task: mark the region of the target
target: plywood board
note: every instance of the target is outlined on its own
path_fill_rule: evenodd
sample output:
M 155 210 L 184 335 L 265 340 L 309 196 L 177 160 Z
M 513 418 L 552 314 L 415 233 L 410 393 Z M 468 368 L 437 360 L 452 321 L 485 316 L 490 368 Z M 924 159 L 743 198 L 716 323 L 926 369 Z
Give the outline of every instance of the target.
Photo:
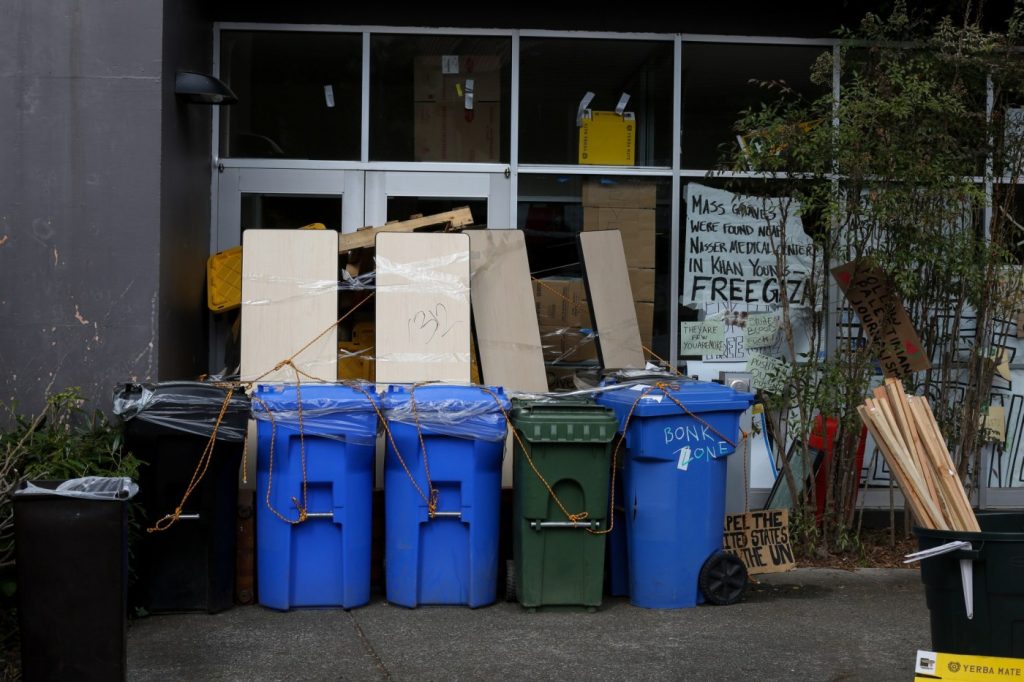
M 338 295 L 336 283 L 338 274 L 337 232 L 332 231 L 253 229 L 243 233 L 241 341 L 241 378 L 250 381 L 271 370 L 262 381 L 295 381 L 295 371 L 288 366 L 271 372 L 279 362 L 292 356 L 336 321 L 338 316 Z M 294 359 L 295 365 L 304 373 L 332 382 L 337 377 L 337 330 L 332 329 Z
M 642 368 L 646 365 L 634 304 L 629 284 L 628 272 L 621 237 L 618 230 L 584 232 L 579 235 L 580 252 L 584 270 L 592 318 L 596 327 L 599 356 L 602 366 L 607 369 Z
M 378 383 L 408 383 L 430 381 L 469 382 L 471 377 L 470 350 L 470 274 L 469 237 L 464 234 L 440 233 L 379 233 L 376 240 L 376 352 L 377 356 L 376 379 Z
M 518 230 L 473 230 L 466 233 L 470 237 L 471 301 L 483 382 L 490 385 L 502 386 L 508 391 L 547 392 L 547 382 L 537 317 L 533 299 L 529 267 L 523 233 Z

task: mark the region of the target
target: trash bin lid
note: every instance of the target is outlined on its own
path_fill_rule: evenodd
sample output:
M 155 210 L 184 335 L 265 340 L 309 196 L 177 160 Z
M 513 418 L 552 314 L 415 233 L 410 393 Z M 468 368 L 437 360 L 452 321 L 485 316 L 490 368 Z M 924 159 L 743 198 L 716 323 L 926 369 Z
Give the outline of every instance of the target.
M 214 383 L 190 381 L 171 381 L 150 384 L 126 383 L 115 389 L 113 400 L 113 412 L 125 420 L 129 431 L 161 434 L 181 432 L 208 438 L 212 433 L 229 388 Z M 240 442 L 244 439 L 250 408 L 248 396 L 239 388 L 234 391 L 217 432 L 218 440 Z
M 271 422 L 276 426 L 286 426 L 310 435 L 321 435 L 359 444 L 372 444 L 375 440 L 378 428 L 377 412 L 380 402 L 374 386 L 368 383 L 359 387 L 342 384 L 304 384 L 300 386 L 281 384 L 262 384 L 257 386 L 252 398 L 252 416 L 263 423 Z M 301 394 L 301 415 L 299 410 Z
M 512 421 L 516 428 L 531 442 L 559 442 L 604 443 L 612 441 L 618 429 L 619 422 L 613 409 L 588 400 L 578 398 L 556 399 L 513 399 Z
M 413 425 L 418 424 L 424 433 L 453 436 L 480 440 L 497 441 L 505 438 L 507 424 L 505 416 L 512 407 L 502 387 L 483 387 L 447 384 L 427 384 L 414 387 L 393 384 L 381 398 L 387 421 Z M 410 396 L 416 401 L 414 410 Z
M 668 384 L 667 389 L 671 396 L 690 411 L 694 413 L 725 411 L 746 411 L 754 401 L 755 396 L 717 383 L 683 380 Z M 633 412 L 633 416 L 646 417 L 680 414 L 686 414 L 673 400 L 669 399 L 660 388 L 652 388 L 637 404 Z M 598 393 L 595 399 L 598 404 L 607 405 L 622 414 L 632 408 L 638 397 L 648 386 L 643 384 L 635 384 L 619 389 Z

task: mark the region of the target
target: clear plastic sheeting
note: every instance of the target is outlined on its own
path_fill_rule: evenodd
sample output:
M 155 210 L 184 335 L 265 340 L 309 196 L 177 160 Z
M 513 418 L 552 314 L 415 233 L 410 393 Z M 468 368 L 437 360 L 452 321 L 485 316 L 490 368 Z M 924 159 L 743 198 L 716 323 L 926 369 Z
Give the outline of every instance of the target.
M 423 434 L 449 436 L 494 442 L 504 440 L 507 427 L 506 415 L 511 406 L 503 390 L 496 387 L 485 388 L 447 384 L 435 384 L 412 387 L 391 386 L 382 397 L 385 418 L 390 421 L 419 427 Z
M 360 445 L 375 444 L 379 426 L 376 407 L 380 403 L 373 384 L 361 382 L 357 384 L 315 385 L 259 385 L 253 395 L 252 406 L 252 417 L 262 422 L 273 423 L 276 428 L 289 428 L 304 435 L 336 439 Z
M 105 477 L 89 476 L 64 481 L 52 487 L 41 481 L 45 485 L 39 485 L 30 481 L 24 483 L 22 488 L 14 492 L 15 496 L 25 496 L 34 495 L 71 497 L 83 499 L 102 500 L 117 500 L 122 501 L 130 499 L 136 495 L 139 489 L 137 484 L 127 477 Z
M 113 399 L 113 412 L 124 420 L 130 428 L 138 430 L 144 429 L 175 433 L 186 433 L 205 438 L 210 438 L 217 427 L 217 440 L 239 442 L 244 441 L 250 408 L 248 398 L 240 388 L 235 388 L 218 427 L 217 422 L 230 388 L 213 383 L 178 381 L 153 384 L 124 384 L 115 391 Z

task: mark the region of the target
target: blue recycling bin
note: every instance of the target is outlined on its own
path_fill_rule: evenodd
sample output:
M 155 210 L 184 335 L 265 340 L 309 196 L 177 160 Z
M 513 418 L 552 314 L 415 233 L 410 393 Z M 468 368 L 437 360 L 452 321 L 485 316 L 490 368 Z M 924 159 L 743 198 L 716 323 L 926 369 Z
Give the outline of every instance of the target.
M 301 390 L 301 434 L 300 438 L 299 395 L 295 386 L 260 385 L 253 396 L 252 409 L 258 423 L 257 480 L 257 567 L 259 604 L 284 611 L 292 607 L 358 607 L 369 602 L 370 588 L 371 527 L 375 448 L 379 417 L 372 402 L 380 402 L 372 386 L 367 385 L 364 390 L 342 385 L 302 385 Z M 306 500 L 307 518 L 301 521 L 299 507 Z
M 726 484 L 727 459 L 739 441 L 739 420 L 754 400 L 754 395 L 716 384 L 681 380 L 669 387 L 670 398 L 657 387 L 638 401 L 644 386 L 631 386 L 598 394 L 596 401 L 615 410 L 625 441 L 622 505 L 625 513 L 628 554 L 628 581 L 631 604 L 648 608 L 689 608 L 703 601 L 698 588 L 698 576 L 705 561 L 722 547 Z M 632 408 L 633 414 L 626 426 L 626 418 Z
M 479 607 L 494 603 L 497 593 L 501 468 L 507 425 L 504 414 L 511 406 L 501 389 L 436 384 L 414 387 L 391 386 L 382 398 L 387 423 L 395 442 L 388 439 L 384 467 L 385 511 L 385 563 L 386 597 L 392 603 L 408 607 L 430 604 L 457 604 Z M 436 491 L 437 507 L 432 517 L 428 509 L 431 487 Z

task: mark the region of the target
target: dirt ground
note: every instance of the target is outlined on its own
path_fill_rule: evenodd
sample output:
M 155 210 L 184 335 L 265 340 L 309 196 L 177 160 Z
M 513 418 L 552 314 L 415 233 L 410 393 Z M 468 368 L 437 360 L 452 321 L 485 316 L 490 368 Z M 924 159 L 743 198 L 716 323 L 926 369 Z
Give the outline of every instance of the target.
M 903 564 L 904 556 L 918 550 L 917 540 L 914 536 L 904 537 L 902 528 L 897 528 L 895 535 L 895 544 L 893 544 L 889 528 L 861 530 L 861 545 L 859 550 L 843 553 L 820 553 L 816 555 L 797 554 L 797 566 L 804 567 L 831 568 L 852 570 L 862 568 L 897 568 L 916 569 L 918 564 Z

